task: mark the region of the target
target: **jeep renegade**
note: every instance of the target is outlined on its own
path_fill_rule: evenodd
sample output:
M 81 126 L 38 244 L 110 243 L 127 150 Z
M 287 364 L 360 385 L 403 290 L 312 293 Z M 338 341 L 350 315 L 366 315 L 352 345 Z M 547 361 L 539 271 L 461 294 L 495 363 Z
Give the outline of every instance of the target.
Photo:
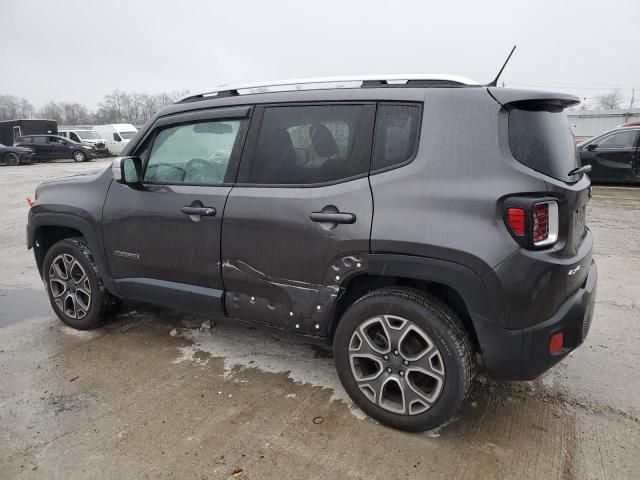
M 72 328 L 89 329 L 99 326 L 121 298 L 142 301 L 208 315 L 247 320 L 331 341 L 338 375 L 354 403 L 382 424 L 417 432 L 442 425 L 456 413 L 468 396 L 478 364 L 496 379 L 521 380 L 538 377 L 584 341 L 592 318 L 598 272 L 592 258 L 592 235 L 585 225 L 585 209 L 590 196 L 590 180 L 580 167 L 564 109 L 579 102 L 570 95 L 483 86 L 455 76 L 386 77 L 283 82 L 279 85 L 231 87 L 182 99 L 158 113 L 131 141 L 109 170 L 40 184 L 28 218 L 27 237 L 55 313 Z

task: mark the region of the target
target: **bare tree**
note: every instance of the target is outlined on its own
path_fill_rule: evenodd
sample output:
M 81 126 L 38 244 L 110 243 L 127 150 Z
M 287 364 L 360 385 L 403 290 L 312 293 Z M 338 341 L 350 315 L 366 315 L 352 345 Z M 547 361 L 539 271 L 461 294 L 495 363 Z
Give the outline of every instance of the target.
M 597 106 L 602 109 L 607 110 L 620 108 L 622 100 L 622 96 L 619 90 L 616 89 L 606 93 L 596 96 Z
M 88 110 L 85 106 L 78 103 L 62 103 L 61 105 L 63 116 L 63 123 L 66 125 L 78 125 L 91 123 L 91 116 Z
M 54 120 L 58 122 L 58 123 L 62 123 L 64 118 L 62 106 L 52 101 L 43 106 L 40 110 L 39 114 L 42 118 Z
M 10 95 L 0 95 L 0 120 L 25 119 L 32 118 L 35 114 L 35 108 L 26 99 L 17 97 Z

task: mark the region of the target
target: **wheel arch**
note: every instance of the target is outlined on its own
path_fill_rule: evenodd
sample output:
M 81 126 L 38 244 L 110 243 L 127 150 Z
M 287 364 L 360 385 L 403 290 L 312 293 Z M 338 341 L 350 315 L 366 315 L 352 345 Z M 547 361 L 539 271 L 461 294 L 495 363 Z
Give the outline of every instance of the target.
M 119 296 L 112 279 L 97 235 L 87 220 L 71 214 L 46 212 L 48 213 L 37 213 L 30 217 L 27 229 L 27 248 L 33 248 L 39 273 L 42 278 L 44 260 L 50 247 L 60 240 L 73 237 L 83 237 L 87 243 L 98 268 L 100 272 L 100 276 L 106 289 L 115 296 Z
M 496 317 L 492 298 L 481 278 L 470 269 L 462 265 L 438 259 L 400 255 L 372 254 L 367 256 L 367 270 L 348 278 L 341 287 L 343 292 L 334 306 L 329 323 L 329 338 L 332 339 L 342 315 L 348 307 L 368 292 L 380 288 L 394 286 L 403 286 L 417 289 L 430 294 L 445 302 L 459 315 L 476 351 L 481 353 L 482 349 L 477 332 L 478 317 L 482 319 L 492 319 Z

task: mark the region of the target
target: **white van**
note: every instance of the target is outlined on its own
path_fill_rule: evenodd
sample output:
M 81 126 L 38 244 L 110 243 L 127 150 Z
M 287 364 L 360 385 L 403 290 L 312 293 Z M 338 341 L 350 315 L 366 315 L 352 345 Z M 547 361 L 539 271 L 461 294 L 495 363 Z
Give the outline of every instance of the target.
M 134 137 L 137 132 L 137 128 L 130 124 L 109 124 L 94 126 L 93 130 L 97 132 L 100 136 L 106 140 L 106 145 L 112 155 L 119 155 L 130 139 Z
M 73 141 L 93 147 L 95 149 L 98 156 L 108 156 L 109 152 L 106 146 L 106 140 L 94 130 L 87 128 L 58 128 L 58 135 L 62 136 Z

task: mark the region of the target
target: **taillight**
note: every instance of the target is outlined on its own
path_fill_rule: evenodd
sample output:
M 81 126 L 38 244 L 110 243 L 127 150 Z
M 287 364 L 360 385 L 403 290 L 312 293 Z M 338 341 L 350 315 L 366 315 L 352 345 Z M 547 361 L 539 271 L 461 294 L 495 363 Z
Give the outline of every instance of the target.
M 558 204 L 556 200 L 531 197 L 509 197 L 504 202 L 504 220 L 511 234 L 518 243 L 525 248 L 534 248 L 545 247 L 555 244 L 558 239 L 559 224 L 558 211 Z
M 534 204 L 533 209 L 532 241 L 535 246 L 544 246 L 553 244 L 557 241 L 559 225 L 558 216 L 558 204 L 554 201 L 547 201 Z
M 524 209 L 520 208 L 508 208 L 506 212 L 506 217 L 507 223 L 511 229 L 514 234 L 518 236 L 524 236 L 526 232 L 526 222 L 525 213 Z

